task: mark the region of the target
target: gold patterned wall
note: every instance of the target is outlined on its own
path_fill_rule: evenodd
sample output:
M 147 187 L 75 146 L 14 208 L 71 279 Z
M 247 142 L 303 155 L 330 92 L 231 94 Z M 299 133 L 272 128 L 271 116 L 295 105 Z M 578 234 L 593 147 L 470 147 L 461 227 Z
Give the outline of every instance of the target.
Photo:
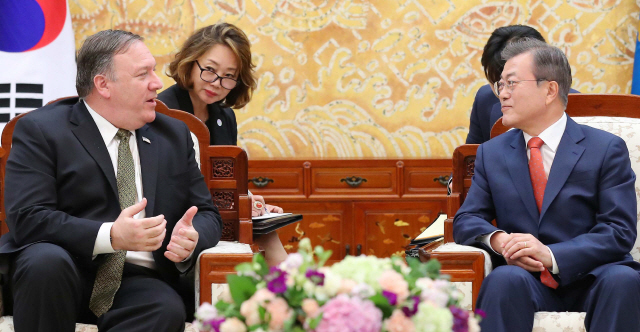
M 573 88 L 585 93 L 629 93 L 638 23 L 639 4 L 632 0 L 520 0 L 516 1 L 424 0 L 170 0 L 69 0 L 77 46 L 89 35 L 107 28 L 125 29 L 141 34 L 157 60 L 162 74 L 178 46 L 197 28 L 222 21 L 238 24 L 250 37 L 259 79 L 258 88 L 250 104 L 236 112 L 240 145 L 254 158 L 450 157 L 454 148 L 465 141 L 468 130 L 470 109 L 477 89 L 487 83 L 480 64 L 482 49 L 491 32 L 497 27 L 513 24 L 526 24 L 537 28 L 549 42 L 567 52 L 574 76 Z M 174 83 L 163 74 L 165 88 Z

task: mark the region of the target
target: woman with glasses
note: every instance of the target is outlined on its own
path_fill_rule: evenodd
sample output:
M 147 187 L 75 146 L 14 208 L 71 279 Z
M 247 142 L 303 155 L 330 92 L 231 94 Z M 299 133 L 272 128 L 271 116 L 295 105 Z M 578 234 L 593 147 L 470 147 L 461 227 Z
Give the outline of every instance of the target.
M 239 109 L 248 103 L 256 86 L 256 79 L 254 75 L 254 66 L 251 58 L 250 43 L 244 32 L 234 25 L 226 23 L 220 23 L 201 28 L 188 38 L 169 66 L 167 74 L 177 82 L 158 95 L 158 99 L 164 102 L 169 108 L 182 110 L 193 114 L 205 123 L 210 133 L 210 145 L 237 145 L 237 127 L 235 114 L 232 108 Z M 287 255 L 275 231 L 255 239 L 257 244 L 265 250 L 265 257 L 269 265 L 274 266 L 286 259 Z M 270 212 L 283 213 L 282 208 L 266 204 L 261 196 L 252 195 L 252 216 L 257 216 Z

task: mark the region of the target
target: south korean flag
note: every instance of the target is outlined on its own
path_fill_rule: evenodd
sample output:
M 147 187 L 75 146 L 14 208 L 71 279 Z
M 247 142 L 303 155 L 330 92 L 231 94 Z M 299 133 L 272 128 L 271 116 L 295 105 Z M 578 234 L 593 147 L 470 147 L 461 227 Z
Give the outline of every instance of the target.
M 0 0 L 0 130 L 2 130 L 7 122 L 15 116 L 42 106 L 52 100 L 62 97 L 78 95 L 75 89 L 76 66 L 75 61 L 75 43 L 67 0 Z

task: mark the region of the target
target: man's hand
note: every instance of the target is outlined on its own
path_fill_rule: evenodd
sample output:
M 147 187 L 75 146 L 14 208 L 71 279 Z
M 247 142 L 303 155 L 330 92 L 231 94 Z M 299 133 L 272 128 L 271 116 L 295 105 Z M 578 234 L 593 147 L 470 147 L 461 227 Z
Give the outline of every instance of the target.
M 192 221 L 199 208 L 192 206 L 192 207 L 188 209 L 181 219 L 177 222 L 173 230 L 170 242 L 167 246 L 167 250 L 164 254 L 165 257 L 173 262 L 178 263 L 183 261 L 188 258 L 195 248 L 199 237 L 198 233 L 193 226 Z
M 506 252 L 505 247 L 508 243 L 512 243 L 512 240 L 518 235 L 527 235 L 532 236 L 528 234 L 520 234 L 516 233 L 512 234 L 508 234 L 504 232 L 496 232 L 491 236 L 490 242 L 493 249 L 504 256 L 507 264 L 518 266 L 530 272 L 538 272 L 544 269 L 543 263 L 533 257 L 526 255 L 526 252 L 514 257 L 505 255 Z M 518 248 L 517 244 L 514 249 Z
M 166 234 L 166 221 L 163 215 L 159 215 L 154 217 L 138 219 L 133 218 L 136 214 L 144 210 L 148 201 L 144 197 L 141 201 L 121 211 L 120 215 L 114 223 L 110 231 L 112 248 L 115 250 L 140 251 L 145 251 L 149 252 L 159 249 Z
M 542 271 L 546 268 L 551 268 L 553 265 L 551 255 L 548 248 L 532 235 L 531 234 L 513 233 L 510 239 L 502 244 L 503 249 L 502 254 L 507 260 L 511 260 L 520 261 L 526 258 L 539 262 L 541 266 L 537 269 L 528 271 Z

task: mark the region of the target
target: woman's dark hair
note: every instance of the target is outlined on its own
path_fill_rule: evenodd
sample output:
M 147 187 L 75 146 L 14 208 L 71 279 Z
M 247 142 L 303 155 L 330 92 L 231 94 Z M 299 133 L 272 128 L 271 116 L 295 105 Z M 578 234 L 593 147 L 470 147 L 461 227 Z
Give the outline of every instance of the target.
M 481 62 L 484 69 L 485 75 L 488 80 L 492 84 L 500 80 L 500 76 L 503 70 L 505 62 L 501 56 L 502 51 L 508 43 L 523 38 L 530 38 L 545 42 L 545 40 L 537 30 L 531 27 L 523 25 L 513 25 L 509 26 L 501 27 L 493 31 L 485 46 L 481 58 Z

